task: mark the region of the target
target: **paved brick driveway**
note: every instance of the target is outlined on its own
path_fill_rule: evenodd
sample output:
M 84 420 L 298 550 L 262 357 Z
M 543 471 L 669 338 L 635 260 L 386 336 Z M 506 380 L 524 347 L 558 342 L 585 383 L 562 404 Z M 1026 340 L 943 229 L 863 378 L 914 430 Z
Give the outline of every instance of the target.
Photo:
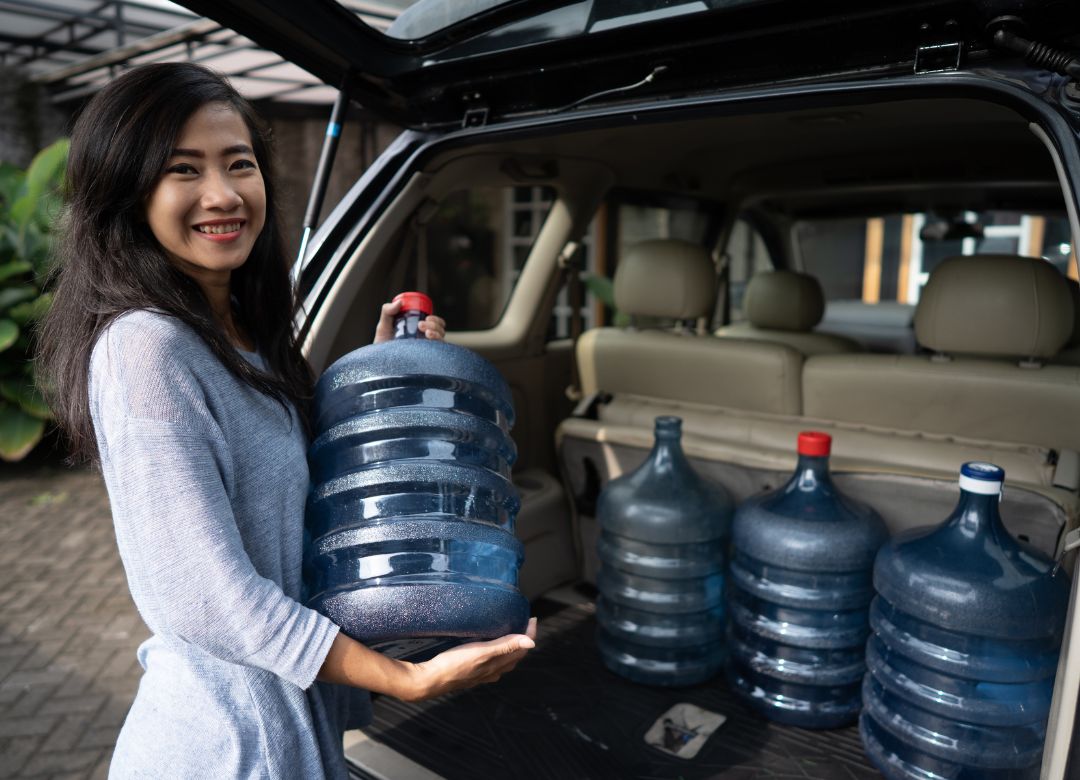
M 0 777 L 105 778 L 115 739 L 135 693 L 141 671 L 134 650 L 148 635 L 130 599 L 115 544 L 106 494 L 100 475 L 92 471 L 44 467 L 32 469 L 0 465 Z

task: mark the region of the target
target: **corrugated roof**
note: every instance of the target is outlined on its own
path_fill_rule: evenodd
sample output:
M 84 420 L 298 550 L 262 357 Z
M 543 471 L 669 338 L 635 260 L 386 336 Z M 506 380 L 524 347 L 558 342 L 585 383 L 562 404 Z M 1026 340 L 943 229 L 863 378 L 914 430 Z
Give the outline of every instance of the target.
M 225 74 L 248 99 L 298 103 L 330 104 L 338 92 L 302 69 L 261 48 L 248 39 L 167 0 L 0 0 L 0 64 L 15 68 L 47 86 L 56 102 L 76 101 L 97 90 L 122 69 L 147 62 L 196 61 Z M 374 28 L 384 30 L 411 0 L 338 0 Z

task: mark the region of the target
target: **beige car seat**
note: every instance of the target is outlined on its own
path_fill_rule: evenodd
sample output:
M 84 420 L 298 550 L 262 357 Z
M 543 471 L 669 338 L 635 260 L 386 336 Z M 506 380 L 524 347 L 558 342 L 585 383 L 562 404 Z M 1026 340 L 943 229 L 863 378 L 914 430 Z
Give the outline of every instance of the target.
M 1049 364 L 1074 331 L 1073 303 L 1065 278 L 1045 260 L 1009 255 L 950 257 L 932 272 L 916 309 L 915 322 L 916 339 L 933 355 L 823 355 L 807 359 L 803 374 L 804 413 L 810 417 L 898 429 L 1038 445 L 1056 450 L 1080 448 L 1080 368 Z
M 1072 298 L 1074 314 L 1074 322 L 1071 335 L 1065 346 L 1052 359 L 1052 363 L 1065 365 L 1080 366 L 1080 283 L 1072 279 L 1067 279 L 1069 290 Z
M 844 353 L 861 351 L 858 343 L 842 336 L 813 332 L 814 327 L 821 321 L 825 308 L 823 291 L 817 279 L 809 275 L 787 270 L 760 272 L 749 281 L 743 303 L 747 321 L 727 325 L 717 330 L 716 335 L 720 337 L 769 341 L 788 345 L 805 355 Z
M 801 353 L 790 347 L 774 343 L 715 338 L 665 330 L 605 327 L 588 330 L 578 340 L 576 355 L 583 392 L 587 395 L 602 392 L 620 398 L 644 397 L 666 401 L 693 402 L 749 411 L 797 414 L 801 411 L 800 387 Z M 704 248 L 681 240 L 649 240 L 633 246 L 619 262 L 614 279 L 615 304 L 620 311 L 634 317 L 689 320 L 708 315 L 715 297 L 716 281 L 714 266 Z

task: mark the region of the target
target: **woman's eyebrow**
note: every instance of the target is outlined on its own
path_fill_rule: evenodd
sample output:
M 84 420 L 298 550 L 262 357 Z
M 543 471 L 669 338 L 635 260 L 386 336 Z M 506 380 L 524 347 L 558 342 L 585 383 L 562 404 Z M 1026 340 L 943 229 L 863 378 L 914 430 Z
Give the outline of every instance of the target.
M 248 145 L 241 143 L 224 148 L 221 153 L 224 156 L 236 154 L 253 154 L 252 149 Z M 171 153 L 171 156 L 203 158 L 205 154 L 202 150 L 186 148 L 174 148 Z

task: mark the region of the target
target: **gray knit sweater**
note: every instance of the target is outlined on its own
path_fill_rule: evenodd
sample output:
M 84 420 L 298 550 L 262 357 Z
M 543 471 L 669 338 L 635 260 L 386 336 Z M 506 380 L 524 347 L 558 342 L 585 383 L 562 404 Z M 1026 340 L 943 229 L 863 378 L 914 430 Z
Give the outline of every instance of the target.
M 341 739 L 343 727 L 356 725 L 368 715 L 367 694 L 313 682 L 339 629 L 327 618 L 300 605 L 303 517 L 308 485 L 304 435 L 295 411 L 237 381 L 189 327 L 161 313 L 135 310 L 119 318 L 99 337 L 90 360 L 90 405 L 120 551 L 133 600 L 153 635 L 139 648 L 138 658 L 145 671 L 113 756 L 109 777 L 254 778 L 346 777 Z M 244 353 L 256 366 L 264 367 L 259 356 Z

